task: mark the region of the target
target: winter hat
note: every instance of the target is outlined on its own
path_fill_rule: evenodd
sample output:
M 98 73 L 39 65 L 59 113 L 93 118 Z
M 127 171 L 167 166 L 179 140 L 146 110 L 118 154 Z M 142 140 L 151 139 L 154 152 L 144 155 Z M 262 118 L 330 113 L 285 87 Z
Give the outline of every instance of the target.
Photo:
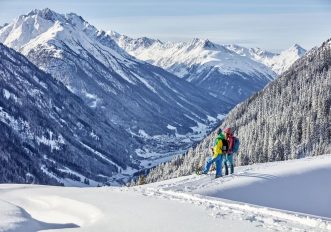
M 222 129 L 220 129 L 222 128 L 218 129 L 217 133 L 218 135 L 222 134 Z
M 225 133 L 229 134 L 233 134 L 231 132 L 231 128 L 226 128 L 225 131 Z

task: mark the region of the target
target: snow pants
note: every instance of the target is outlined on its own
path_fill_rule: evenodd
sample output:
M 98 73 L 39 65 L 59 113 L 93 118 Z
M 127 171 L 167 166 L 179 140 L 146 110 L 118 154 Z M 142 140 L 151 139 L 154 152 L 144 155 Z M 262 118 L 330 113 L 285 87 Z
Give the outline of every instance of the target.
M 229 164 L 231 171 L 230 173 L 233 174 L 234 170 L 234 161 L 233 159 L 234 153 L 230 154 L 227 154 L 224 159 L 223 161 L 225 169 L 225 175 L 228 175 L 229 174 L 228 169 L 228 164 Z
M 203 173 L 207 174 L 211 166 L 215 161 L 216 165 L 216 176 L 218 177 L 222 176 L 222 167 L 223 155 L 219 155 L 215 158 L 209 157 L 206 162 L 205 167 L 203 171 Z

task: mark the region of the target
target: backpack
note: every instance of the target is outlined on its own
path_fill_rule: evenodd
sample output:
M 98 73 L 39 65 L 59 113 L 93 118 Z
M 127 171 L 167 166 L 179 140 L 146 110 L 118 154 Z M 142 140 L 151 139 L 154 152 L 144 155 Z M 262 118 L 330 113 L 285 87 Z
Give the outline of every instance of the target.
M 222 139 L 222 145 L 223 143 L 222 151 L 223 155 L 225 153 L 227 153 L 229 146 L 228 141 L 226 139 Z
M 239 149 L 240 143 L 239 139 L 236 137 L 234 137 L 234 140 L 233 153 L 237 153 Z

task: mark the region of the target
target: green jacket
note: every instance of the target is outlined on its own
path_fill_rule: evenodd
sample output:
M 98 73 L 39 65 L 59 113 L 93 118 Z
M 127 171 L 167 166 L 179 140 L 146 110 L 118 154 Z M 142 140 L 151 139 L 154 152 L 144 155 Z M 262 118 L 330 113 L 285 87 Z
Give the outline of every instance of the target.
M 219 134 L 215 140 L 213 150 L 213 159 L 217 157 L 218 155 L 222 155 L 222 151 L 223 145 L 222 139 L 226 139 L 225 138 L 223 134 Z

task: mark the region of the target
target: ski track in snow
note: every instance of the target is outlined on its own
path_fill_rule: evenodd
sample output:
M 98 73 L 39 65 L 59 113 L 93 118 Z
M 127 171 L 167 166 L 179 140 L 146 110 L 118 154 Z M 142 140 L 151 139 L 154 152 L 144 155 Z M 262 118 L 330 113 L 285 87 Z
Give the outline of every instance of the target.
M 154 196 L 165 199 L 174 200 L 192 204 L 206 209 L 209 215 L 217 219 L 225 219 L 233 221 L 234 224 L 236 220 L 251 222 L 255 224 L 256 227 L 276 231 L 326 231 L 331 230 L 331 222 L 310 216 L 311 215 L 303 215 L 293 214 L 293 212 L 280 211 L 280 210 L 261 207 L 244 203 L 233 202 L 223 199 L 208 197 L 197 194 L 190 194 L 168 190 L 145 189 L 141 191 L 147 196 Z
M 267 229 L 273 231 L 331 231 L 331 221 L 327 218 L 322 219 L 318 217 L 283 210 L 261 207 L 254 205 L 217 198 L 204 196 L 199 194 L 192 194 L 179 191 L 167 190 L 160 188 L 161 189 L 149 188 L 143 188 L 139 190 L 145 195 L 149 197 L 153 196 L 164 199 L 180 201 L 180 202 L 189 203 L 203 208 L 207 211 L 209 215 L 217 219 L 224 219 L 233 221 L 233 223 L 238 220 L 254 223 L 256 227 Z M 209 176 L 208 178 L 210 181 L 214 178 Z

